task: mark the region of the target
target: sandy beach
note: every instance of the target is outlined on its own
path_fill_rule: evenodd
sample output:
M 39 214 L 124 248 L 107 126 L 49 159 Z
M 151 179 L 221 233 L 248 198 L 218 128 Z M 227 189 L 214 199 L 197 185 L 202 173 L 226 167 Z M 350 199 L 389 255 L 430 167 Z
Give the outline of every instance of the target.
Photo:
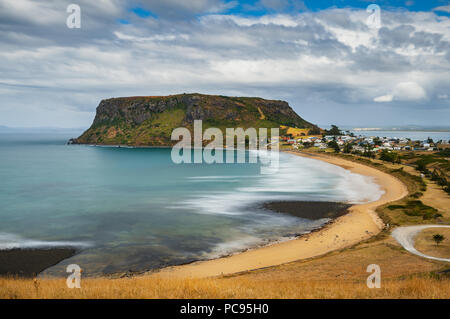
M 165 268 L 151 275 L 165 277 L 202 278 L 233 274 L 278 265 L 322 255 L 332 251 L 345 248 L 376 235 L 383 229 L 384 225 L 375 212 L 376 208 L 389 202 L 399 200 L 408 194 L 406 186 L 396 178 L 388 174 L 368 166 L 339 158 L 325 155 L 313 155 L 295 152 L 288 152 L 294 155 L 308 157 L 327 162 L 331 164 L 340 166 L 354 173 L 373 177 L 376 183 L 383 189 L 384 193 L 379 200 L 372 202 L 351 206 L 348 214 L 339 217 L 318 231 L 310 233 L 293 240 L 246 251 L 241 253 L 221 258 L 193 263 L 185 265 Z

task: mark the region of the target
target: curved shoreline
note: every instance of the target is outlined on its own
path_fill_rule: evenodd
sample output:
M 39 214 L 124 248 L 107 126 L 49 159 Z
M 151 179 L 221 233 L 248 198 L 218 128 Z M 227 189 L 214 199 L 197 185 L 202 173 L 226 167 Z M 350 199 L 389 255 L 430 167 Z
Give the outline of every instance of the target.
M 324 161 L 328 163 L 342 167 L 358 174 L 373 177 L 378 185 L 384 190 L 384 194 L 377 201 L 354 205 L 349 208 L 348 214 L 339 217 L 319 230 L 292 240 L 258 248 L 229 256 L 177 266 L 166 267 L 150 275 L 174 278 L 201 278 L 232 274 L 274 266 L 309 258 L 320 256 L 332 251 L 345 248 L 367 239 L 377 234 L 383 229 L 384 225 L 375 212 L 377 207 L 402 198 L 408 194 L 406 186 L 399 180 L 393 176 L 371 167 L 361 164 L 335 157 L 320 155 L 313 155 L 295 152 L 287 152 L 294 155 L 306 157 Z

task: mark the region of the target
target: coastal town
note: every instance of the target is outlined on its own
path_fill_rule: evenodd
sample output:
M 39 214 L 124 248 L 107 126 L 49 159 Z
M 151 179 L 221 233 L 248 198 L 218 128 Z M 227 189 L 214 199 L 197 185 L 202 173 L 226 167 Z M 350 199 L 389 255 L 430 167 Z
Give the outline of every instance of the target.
M 302 132 L 288 131 L 285 135 L 281 136 L 282 145 L 290 147 L 294 149 L 303 149 L 314 148 L 320 150 L 325 150 L 330 149 L 337 152 L 350 153 L 357 155 L 362 155 L 368 157 L 373 157 L 384 150 L 391 151 L 424 151 L 431 152 L 443 149 L 450 148 L 449 140 L 443 140 L 435 141 L 430 138 L 423 140 L 415 140 L 405 137 L 392 138 L 388 137 L 355 135 L 352 131 L 341 131 L 338 127 L 333 125 L 330 130 L 324 130 L 322 135 L 306 135 Z
M 332 125 L 330 130 L 321 130 L 322 135 L 305 135 L 306 130 L 284 127 L 280 139 L 282 150 L 290 150 L 305 153 L 324 153 L 340 155 L 354 158 L 375 160 L 381 163 L 390 163 L 396 165 L 405 165 L 415 171 L 421 179 L 426 178 L 435 183 L 450 195 L 450 140 L 440 140 L 434 141 L 431 137 L 424 140 L 415 140 L 405 137 L 392 138 L 377 136 L 368 136 L 356 135 L 352 132 L 348 131 L 341 131 L 337 126 Z

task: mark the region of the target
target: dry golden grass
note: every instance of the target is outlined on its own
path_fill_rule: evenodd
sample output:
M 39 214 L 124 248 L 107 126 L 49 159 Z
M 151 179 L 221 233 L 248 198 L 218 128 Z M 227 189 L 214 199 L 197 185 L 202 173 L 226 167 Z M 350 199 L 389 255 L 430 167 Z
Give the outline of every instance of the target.
M 450 258 L 450 228 L 434 228 L 432 229 L 426 229 L 419 233 L 415 239 L 415 248 L 421 252 L 428 255 L 437 257 L 446 258 Z M 433 234 L 439 234 L 444 235 L 445 238 L 438 246 L 433 239 Z
M 394 280 L 401 277 L 410 276 L 421 273 L 430 273 L 444 269 L 445 263 L 428 260 L 404 251 L 400 247 L 393 239 L 389 238 L 381 242 L 379 241 L 372 243 L 361 244 L 355 247 L 333 252 L 319 258 L 315 258 L 308 260 L 299 261 L 243 274 L 242 276 L 253 279 L 265 280 L 267 279 L 284 281 L 295 279 L 306 281 L 312 279 L 319 281 L 333 281 L 337 279 L 344 281 L 364 281 L 369 274 L 366 271 L 368 265 L 372 264 L 376 264 L 380 266 L 382 274 L 382 279 L 390 279 Z
M 83 279 L 81 289 L 68 289 L 64 279 L 40 279 L 36 281 L 29 279 L 0 279 L 0 298 L 162 298 L 186 298 L 190 299 L 201 298 L 320 298 L 450 298 L 450 277 L 429 275 L 445 268 L 445 263 L 426 260 L 402 251 L 389 240 L 366 243 L 338 252 L 334 252 L 322 257 L 290 263 L 283 265 L 235 275 L 230 277 L 206 279 L 175 279 L 161 278 L 156 275 L 116 279 L 101 278 Z M 369 289 L 366 285 L 367 276 L 366 267 L 373 263 L 380 265 L 382 278 L 380 289 Z
M 123 279 L 86 279 L 82 281 L 82 289 L 68 289 L 64 279 L 42 279 L 37 281 L 20 279 L 0 279 L 0 298 L 50 298 L 54 299 L 87 298 L 91 299 L 106 298 L 185 298 L 193 299 L 198 298 L 348 298 L 450 298 L 450 279 L 436 279 L 417 276 L 401 280 L 385 280 L 380 289 L 368 289 L 365 282 L 357 282 L 336 280 L 332 281 L 276 280 L 253 280 L 248 278 L 212 279 L 161 279 L 154 277 L 147 277 Z
M 301 137 L 299 136 L 307 137 L 309 133 L 309 129 L 305 129 L 295 128 L 281 125 L 280 128 L 285 129 L 287 129 L 286 133 L 288 134 L 292 134 L 293 137 Z

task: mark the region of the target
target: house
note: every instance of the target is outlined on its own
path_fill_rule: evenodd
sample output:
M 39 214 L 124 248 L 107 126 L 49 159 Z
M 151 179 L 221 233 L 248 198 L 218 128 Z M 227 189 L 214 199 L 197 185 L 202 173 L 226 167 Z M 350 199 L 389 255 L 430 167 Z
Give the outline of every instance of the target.
M 327 144 L 319 142 L 315 142 L 317 143 L 314 143 L 314 147 L 319 147 L 317 148 L 323 149 L 328 148 Z
M 298 139 L 297 142 L 302 143 L 310 143 L 313 141 L 309 138 L 304 138 L 306 139 Z

